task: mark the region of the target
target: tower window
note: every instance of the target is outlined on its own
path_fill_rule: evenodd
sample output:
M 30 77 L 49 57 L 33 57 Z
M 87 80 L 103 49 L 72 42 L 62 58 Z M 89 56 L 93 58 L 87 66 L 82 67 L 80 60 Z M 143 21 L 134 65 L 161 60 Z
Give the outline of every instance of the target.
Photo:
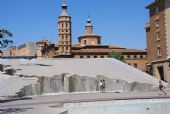
M 85 46 L 87 42 L 85 41 L 87 40 L 84 40 L 84 44 Z
M 159 12 L 159 8 L 158 7 L 155 9 L 155 13 L 158 13 Z
M 158 52 L 157 53 L 159 58 L 161 55 L 161 51 L 159 47 L 158 49 Z
M 161 40 L 160 39 L 160 33 L 157 33 L 156 36 L 157 41 Z
M 64 47 L 62 47 L 62 52 L 64 52 Z
M 156 27 L 160 26 L 159 25 L 159 19 L 157 19 L 156 22 Z
M 64 40 L 64 35 L 62 35 L 62 40 Z
M 99 38 L 98 40 L 98 44 L 100 44 L 101 43 Z

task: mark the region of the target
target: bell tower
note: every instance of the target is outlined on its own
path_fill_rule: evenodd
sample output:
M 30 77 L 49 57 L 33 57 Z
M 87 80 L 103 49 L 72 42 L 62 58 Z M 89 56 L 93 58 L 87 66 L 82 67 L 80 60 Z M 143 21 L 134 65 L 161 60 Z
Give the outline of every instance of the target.
M 71 54 L 71 50 L 72 40 L 71 35 L 72 37 L 71 30 L 71 18 L 68 13 L 67 10 L 67 5 L 66 0 L 62 0 L 62 10 L 61 15 L 57 18 L 59 19 L 58 24 L 58 31 L 59 43 L 58 41 L 59 46 L 59 50 L 58 54 L 61 56 L 70 56 Z

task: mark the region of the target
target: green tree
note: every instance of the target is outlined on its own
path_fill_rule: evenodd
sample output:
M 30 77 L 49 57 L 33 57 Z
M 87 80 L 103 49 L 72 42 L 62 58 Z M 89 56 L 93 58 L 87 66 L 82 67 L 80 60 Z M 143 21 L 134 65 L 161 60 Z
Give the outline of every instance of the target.
M 12 33 L 7 30 L 3 29 L 0 29 L 0 48 L 5 48 L 13 43 L 14 42 L 10 39 L 6 37 L 12 37 L 13 36 Z
M 122 53 L 118 52 L 117 52 L 113 50 L 113 51 L 109 53 L 109 58 L 114 58 L 123 62 L 124 62 L 124 58 Z

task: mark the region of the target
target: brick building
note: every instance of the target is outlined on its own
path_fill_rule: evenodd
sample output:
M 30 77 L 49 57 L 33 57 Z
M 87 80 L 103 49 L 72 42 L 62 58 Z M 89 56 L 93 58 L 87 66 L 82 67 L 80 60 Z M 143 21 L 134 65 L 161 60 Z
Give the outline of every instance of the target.
M 130 49 L 118 46 L 106 45 L 101 44 L 101 36 L 93 33 L 93 26 L 91 22 L 89 16 L 85 27 L 85 34 L 78 37 L 79 44 L 72 44 L 71 21 L 71 15 L 70 17 L 67 11 L 67 5 L 65 0 L 63 0 L 62 9 L 61 15 L 59 16 L 58 21 L 58 36 L 59 40 L 58 44 L 52 44 L 47 41 L 49 40 L 44 40 L 37 42 L 37 58 L 63 58 L 61 57 L 70 58 L 96 58 L 108 58 L 109 53 L 113 51 L 120 52 L 123 54 L 125 62 L 130 65 L 139 69 L 145 72 L 146 71 L 147 55 L 147 51 L 145 50 Z
M 145 8 L 149 9 L 150 19 L 149 23 L 146 24 L 147 43 L 147 47 L 148 63 L 148 72 L 152 75 L 161 79 L 165 81 L 170 82 L 170 0 L 156 0 Z
M 29 59 L 34 58 L 36 57 L 37 49 L 36 43 L 24 43 L 26 44 L 22 44 L 18 46 L 14 46 L 9 49 L 3 51 L 2 59 L 3 58 L 29 58 L 27 59 L 31 58 Z

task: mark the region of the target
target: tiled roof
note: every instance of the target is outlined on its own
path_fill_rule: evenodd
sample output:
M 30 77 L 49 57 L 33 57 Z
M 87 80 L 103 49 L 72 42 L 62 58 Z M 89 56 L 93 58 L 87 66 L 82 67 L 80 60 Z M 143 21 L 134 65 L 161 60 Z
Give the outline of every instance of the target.
M 118 46 L 112 45 L 110 45 L 109 48 L 112 49 L 126 49 L 126 48 Z
M 146 50 L 142 50 L 132 49 L 115 49 L 115 51 L 120 52 L 127 52 L 131 53 L 131 52 L 135 53 L 144 52 L 148 52 Z
M 79 50 L 72 50 L 73 53 L 109 53 L 113 51 L 113 50 L 117 52 L 128 53 L 146 53 L 146 51 L 144 50 L 128 49 L 83 49 Z

